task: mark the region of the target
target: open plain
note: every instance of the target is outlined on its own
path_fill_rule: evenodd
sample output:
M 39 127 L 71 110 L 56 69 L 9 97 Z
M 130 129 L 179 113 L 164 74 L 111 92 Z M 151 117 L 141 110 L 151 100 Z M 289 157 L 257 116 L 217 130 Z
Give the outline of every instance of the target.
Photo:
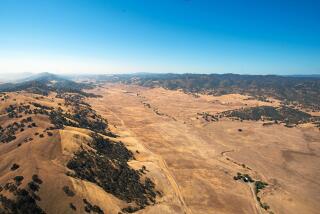
M 235 94 L 220 96 L 215 96 L 187 94 L 180 91 L 168 90 L 161 88 L 146 88 L 134 85 L 112 84 L 106 84 L 89 91 L 103 96 L 99 98 L 93 98 L 88 101 L 96 111 L 108 120 L 111 131 L 117 134 L 127 145 L 131 142 L 139 142 L 145 150 L 152 153 L 161 160 L 161 168 L 165 171 L 187 213 L 278 213 L 318 213 L 320 209 L 320 183 L 318 179 L 320 175 L 320 138 L 319 129 L 310 124 L 306 124 L 291 128 L 286 127 L 282 124 L 275 124 L 264 126 L 262 121 L 243 121 L 227 119 L 222 119 L 218 121 L 207 121 L 201 116 L 203 112 L 213 114 L 243 107 L 266 106 L 266 105 L 279 106 L 279 101 L 266 102 L 250 99 L 246 96 Z M 257 194 L 251 184 L 233 179 L 238 173 L 247 174 L 254 179 L 265 182 L 269 184 Z M 145 159 L 145 154 L 142 152 L 136 156 L 141 160 Z M 267 209 L 262 209 L 261 204 L 268 205 Z

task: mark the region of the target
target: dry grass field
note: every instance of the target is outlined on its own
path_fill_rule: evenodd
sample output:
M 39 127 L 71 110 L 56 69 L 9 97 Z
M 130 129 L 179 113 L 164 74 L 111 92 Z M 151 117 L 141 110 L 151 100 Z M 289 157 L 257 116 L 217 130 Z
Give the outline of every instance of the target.
M 37 175 L 42 181 L 36 193 L 39 198 L 37 205 L 45 212 L 51 214 L 74 213 L 86 213 L 85 208 L 84 199 L 88 201 L 93 205 L 99 206 L 105 213 L 118 214 L 124 208 L 128 206 L 128 203 L 108 193 L 94 183 L 79 179 L 74 178 L 66 175 L 68 171 L 66 164 L 80 148 L 87 148 L 90 141 L 89 130 L 81 128 L 69 127 L 62 129 L 49 131 L 53 134 L 49 137 L 47 129 L 52 125 L 46 116 L 40 114 L 34 115 L 32 113 L 31 118 L 36 127 L 29 127 L 25 126 L 24 130 L 19 130 L 15 133 L 16 139 L 10 142 L 0 144 L 0 191 L 3 196 L 12 198 L 11 190 L 5 187 L 15 183 L 13 178 L 17 176 L 23 176 L 22 182 L 17 186 L 28 189 L 28 183 L 32 181 L 32 176 Z M 119 138 L 135 153 L 135 160 L 130 161 L 129 164 L 133 169 L 140 169 L 143 165 L 147 168 L 146 176 L 150 177 L 156 185 L 156 190 L 161 193 L 161 197 L 157 197 L 157 203 L 137 212 L 141 213 L 187 213 L 188 210 L 179 191 L 178 186 L 173 179 L 161 157 L 154 154 L 147 149 L 142 145 L 133 137 L 123 131 L 123 137 Z M 11 105 L 26 105 L 32 103 L 37 103 L 49 107 L 57 108 L 60 107 L 66 111 L 70 110 L 64 104 L 64 100 L 56 97 L 53 93 L 46 97 L 24 92 L 14 93 L 16 92 L 6 93 L 6 98 L 1 101 L 0 112 L 0 117 L 1 127 L 5 128 L 9 125 L 15 122 L 19 122 L 30 116 L 25 114 L 18 118 L 9 118 L 6 109 Z M 69 197 L 63 189 L 66 185 L 75 194 Z M 18 165 L 18 169 L 12 169 L 12 165 Z M 71 209 L 71 203 L 75 206 L 76 210 Z
M 141 160 L 150 161 L 149 168 L 157 167 L 166 173 L 160 174 L 155 173 L 156 180 L 165 174 L 170 185 L 164 186 L 164 190 L 176 195 L 180 202 L 166 210 L 169 213 L 179 213 L 183 208 L 185 212 L 197 214 L 204 213 L 296 213 L 312 214 L 319 213 L 320 207 L 320 183 L 318 179 L 320 175 L 320 135 L 319 130 L 311 125 L 307 124 L 292 128 L 287 128 L 280 124 L 263 126 L 261 122 L 245 121 L 241 122 L 224 119 L 217 122 L 208 122 L 201 118 L 198 113 L 207 112 L 212 114 L 242 107 L 266 105 L 279 105 L 279 101 L 265 103 L 260 101 L 249 99 L 245 96 L 234 94 L 219 97 L 187 94 L 179 91 L 171 91 L 160 88 L 149 89 L 137 86 L 116 84 L 107 84 L 91 91 L 104 97 L 91 99 L 89 102 L 97 112 L 107 119 L 113 132 L 119 134 L 121 139 L 133 150 L 137 149 L 142 152 L 136 156 Z M 261 208 L 256 198 L 253 185 L 233 179 L 237 172 L 249 174 L 253 179 L 268 183 L 268 186 L 258 193 L 261 201 L 271 207 L 266 211 Z M 155 213 L 145 208 L 144 213 Z M 164 208 L 160 213 L 166 213 Z
M 86 102 L 90 104 L 94 110 L 108 121 L 110 131 L 118 135 L 117 138 L 107 137 L 111 140 L 121 141 L 134 155 L 135 159 L 128 161 L 129 166 L 137 170 L 146 167 L 146 172 L 140 179 L 150 178 L 155 185 L 155 190 L 160 193 L 155 197 L 157 202 L 135 212 L 152 214 L 173 213 L 258 213 L 318 213 L 320 196 L 320 184 L 317 178 L 320 176 L 320 138 L 319 129 L 310 124 L 304 124 L 290 129 L 281 124 L 263 125 L 264 121 L 242 121 L 222 118 L 217 121 L 206 120 L 203 113 L 211 115 L 225 111 L 245 107 L 268 106 L 280 106 L 280 101 L 263 102 L 238 94 L 215 96 L 192 94 L 160 88 L 146 88 L 132 85 L 106 84 L 89 91 L 102 96 L 93 98 L 86 98 Z M 107 192 L 95 183 L 67 175 L 70 170 L 66 166 L 79 150 L 93 150 L 90 146 L 92 130 L 67 126 L 63 129 L 48 130 L 53 124 L 45 114 L 21 114 L 11 117 L 8 111 L 11 106 L 38 105 L 53 109 L 61 108 L 65 112 L 72 112 L 72 107 L 66 104 L 66 100 L 58 97 L 52 91 L 47 97 L 25 92 L 11 92 L 1 95 L 0 116 L 1 129 L 6 133 L 12 124 L 19 124 L 31 116 L 32 121 L 24 122 L 24 127 L 16 130 L 14 134 L 16 138 L 0 145 L 0 195 L 11 198 L 16 187 L 28 189 L 36 174 L 41 180 L 35 193 L 39 197 L 36 203 L 43 211 L 50 214 L 71 213 L 86 213 L 84 200 L 99 207 L 106 213 L 117 214 L 131 204 Z M 241 179 L 236 180 L 237 173 L 246 174 L 256 181 L 267 182 L 267 186 L 256 193 L 255 183 L 245 182 Z M 66 185 L 74 193 L 71 197 L 65 190 Z M 12 179 L 23 176 L 23 180 L 19 183 Z M 19 168 L 12 169 L 15 164 Z

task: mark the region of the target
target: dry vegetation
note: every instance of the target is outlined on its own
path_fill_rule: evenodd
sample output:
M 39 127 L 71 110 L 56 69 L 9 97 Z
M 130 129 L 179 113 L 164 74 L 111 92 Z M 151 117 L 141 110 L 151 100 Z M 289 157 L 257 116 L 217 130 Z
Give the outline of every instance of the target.
M 56 79 L 54 85 L 46 75 L 39 81 L 33 81 L 16 85 L 6 85 L 10 92 L 0 93 L 0 213 L 144 213 L 298 213 L 315 214 L 320 210 L 320 184 L 317 179 L 320 175 L 320 145 L 318 101 L 309 94 L 308 99 L 301 105 L 276 99 L 278 96 L 261 96 L 261 91 L 254 89 L 252 84 L 245 90 L 235 86 L 226 94 L 219 85 L 216 91 L 198 89 L 186 91 L 184 82 L 165 80 L 156 84 L 153 79 L 139 82 L 155 88 L 148 88 L 136 85 L 104 84 L 95 88 L 91 86 L 64 80 Z M 291 92 L 287 91 L 281 95 L 301 98 L 300 89 L 310 89 L 305 84 Z M 158 85 L 167 84 L 168 88 L 175 89 L 177 85 L 184 90 L 171 90 L 153 87 Z
M 86 101 L 88 96 L 97 99 L 94 95 L 83 92 L 74 92 L 50 90 L 40 95 L 28 91 L 7 92 L 1 94 L 0 119 L 1 124 L 0 131 L 0 213 L 121 213 L 142 212 L 146 209 L 173 212 L 172 210 L 183 213 L 184 207 L 172 193 L 164 194 L 163 188 L 171 186 L 169 180 L 157 164 L 156 159 L 136 158 L 134 153 L 126 148 L 125 142 L 120 142 L 113 133 L 109 130 L 107 121 L 96 112 Z M 146 151 L 142 153 L 152 156 L 150 152 Z M 155 178 L 154 174 L 161 175 L 161 178 Z M 171 196 L 171 201 L 165 199 Z M 137 141 L 137 147 L 141 147 Z
M 287 128 L 282 116 L 292 111 L 282 111 L 281 102 L 272 98 L 266 100 L 256 99 L 249 96 L 234 94 L 219 96 L 197 94 L 159 88 L 147 88 L 133 85 L 107 84 L 91 91 L 104 97 L 90 100 L 91 106 L 111 123 L 110 129 L 119 136 L 137 140 L 153 153 L 162 157 L 168 170 L 176 184 L 177 191 L 187 207 L 193 213 L 317 213 L 319 209 L 320 185 L 317 179 L 320 175 L 319 167 L 320 161 L 320 140 L 319 129 L 309 121 L 309 115 L 302 112 L 292 118 L 296 123 L 295 127 Z M 214 116 L 226 112 L 232 112 L 236 110 L 254 108 L 268 106 L 281 116 L 278 123 L 265 117 L 257 119 L 246 118 L 238 119 L 234 117 L 219 117 L 215 121 Z M 233 179 L 237 173 L 250 176 L 254 182 L 250 183 Z M 267 125 L 269 120 L 273 125 Z M 143 156 L 137 153 L 137 157 Z

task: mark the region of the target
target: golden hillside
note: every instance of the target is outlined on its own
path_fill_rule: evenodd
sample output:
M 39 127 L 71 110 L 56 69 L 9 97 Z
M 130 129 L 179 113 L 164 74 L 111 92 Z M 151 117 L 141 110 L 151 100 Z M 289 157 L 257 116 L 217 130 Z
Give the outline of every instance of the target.
M 185 213 L 187 210 L 181 197 L 179 191 L 163 163 L 161 158 L 153 154 L 137 141 L 133 139 L 121 140 L 108 130 L 107 121 L 97 114 L 86 101 L 85 97 L 76 93 L 51 93 L 47 96 L 43 96 L 32 93 L 22 92 L 1 93 L 0 120 L 1 127 L 0 162 L 0 213 L 9 213 L 118 213 L 132 212 L 143 213 Z

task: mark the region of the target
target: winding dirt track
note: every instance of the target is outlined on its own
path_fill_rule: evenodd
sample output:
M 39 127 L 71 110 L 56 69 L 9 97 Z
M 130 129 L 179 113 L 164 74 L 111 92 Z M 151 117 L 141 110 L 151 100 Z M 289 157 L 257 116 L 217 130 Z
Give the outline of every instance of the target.
M 253 183 L 247 183 L 248 187 L 249 186 L 252 196 L 252 197 L 255 202 L 256 209 L 255 212 L 257 214 L 262 214 L 262 212 L 259 201 L 258 202 L 257 197 L 255 191 L 255 187 Z M 221 152 L 221 156 L 224 157 L 226 157 L 226 160 L 230 162 L 232 164 L 236 163 L 237 165 L 241 165 L 241 164 L 234 161 L 230 160 L 230 157 L 226 156 L 227 153 L 231 153 L 236 151 L 234 150 L 229 150 Z

